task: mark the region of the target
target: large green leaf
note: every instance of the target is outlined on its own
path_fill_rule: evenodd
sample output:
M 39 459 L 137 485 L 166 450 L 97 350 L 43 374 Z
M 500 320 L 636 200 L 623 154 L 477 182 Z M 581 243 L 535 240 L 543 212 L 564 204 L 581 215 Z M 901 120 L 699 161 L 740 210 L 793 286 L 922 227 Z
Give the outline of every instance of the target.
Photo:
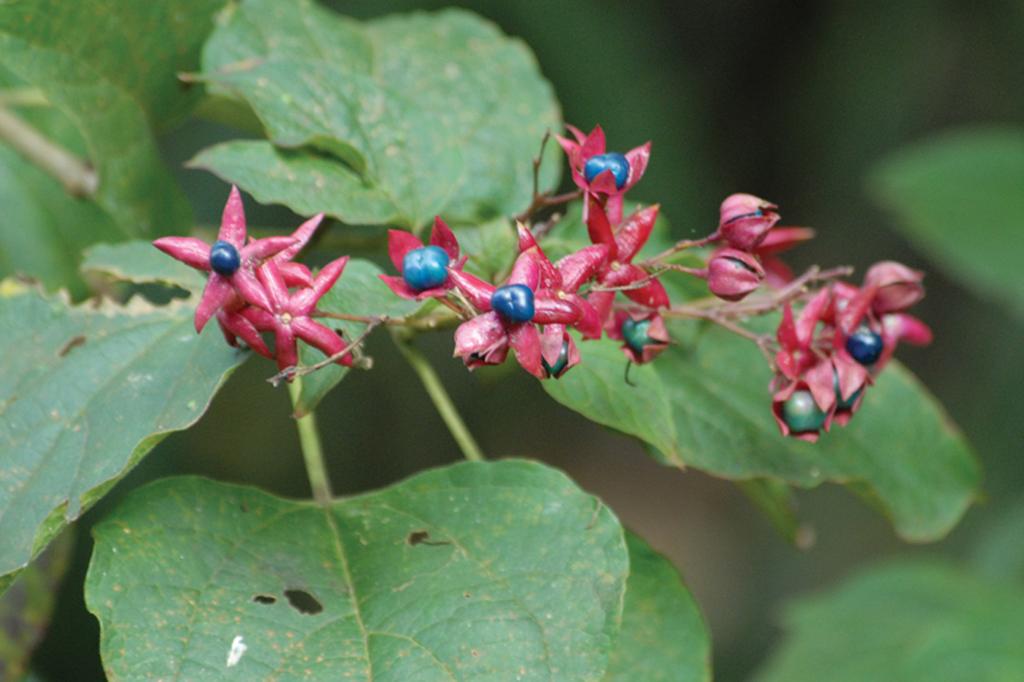
M 1007 583 L 985 582 L 946 564 L 921 562 L 883 566 L 856 577 L 832 593 L 803 600 L 788 610 L 784 622 L 789 636 L 756 679 L 760 682 L 863 682 L 870 679 L 891 682 L 1007 682 L 1024 679 L 1024 649 L 1021 645 L 1021 634 L 1024 630 L 1024 589 Z
M 464 463 L 423 473 L 387 489 L 336 502 L 326 509 L 307 502 L 283 500 L 256 490 L 194 478 L 164 479 L 132 493 L 110 517 L 94 528 L 96 545 L 86 582 L 86 605 L 101 620 L 101 651 L 110 680 L 142 679 L 237 680 L 597 680 L 602 676 L 621 613 L 628 561 L 622 529 L 612 513 L 560 473 L 532 461 L 506 461 L 487 463 Z
M 612 341 L 580 343 L 582 362 L 559 380 L 544 382 L 545 389 L 559 402 L 598 422 L 639 438 L 657 450 L 654 455 L 666 465 L 689 466 L 729 479 L 776 478 L 804 488 L 830 481 L 846 484 L 880 505 L 902 537 L 919 542 L 940 537 L 956 523 L 976 494 L 980 473 L 970 447 L 933 398 L 905 369 L 893 362 L 867 393 L 859 412 L 847 428 L 836 427 L 815 445 L 781 436 L 770 412 L 769 369 L 750 342 L 716 328 L 699 335 L 695 346 L 674 345 L 650 365 L 634 367 L 629 376 L 635 387 L 622 381 L 625 358 Z
M 415 311 L 422 304 L 397 297 L 377 276 L 383 272 L 372 262 L 361 259 L 353 259 L 347 265 L 341 278 L 319 301 L 317 307 L 322 312 L 372 317 L 377 316 L 402 317 Z M 302 378 L 300 397 L 296 405 L 296 414 L 300 416 L 311 412 L 327 393 L 343 379 L 349 369 L 336 365 L 330 365 Z M 320 318 L 318 322 L 342 332 L 348 341 L 355 340 L 366 330 L 364 323 L 325 318 Z M 324 354 L 303 343 L 300 348 L 300 359 L 302 365 L 311 365 L 324 359 Z
M 195 299 L 178 300 L 167 306 L 155 306 L 137 298 L 124 305 L 107 302 L 71 306 L 63 295 L 51 297 L 8 279 L 0 284 L 0 326 L 6 331 L 0 348 L 0 517 L 0 577 L 24 567 L 68 522 L 73 521 L 170 432 L 187 428 L 201 416 L 228 372 L 245 356 L 224 344 L 214 323 L 197 337 L 191 323 Z
M 546 130 L 560 127 L 558 106 L 529 49 L 477 16 L 460 10 L 392 16 L 361 24 L 304 0 L 285 4 L 269 0 L 247 0 L 227 10 L 203 52 L 203 77 L 219 91 L 246 102 L 263 122 L 270 142 L 229 142 L 202 153 L 192 162 L 236 183 L 262 201 L 283 203 L 302 214 L 321 209 L 348 223 L 393 224 L 416 229 L 437 213 L 454 223 L 477 223 L 522 210 L 529 203 L 532 186 L 530 163 Z M 543 170 L 543 188 L 551 187 L 558 178 L 559 155 L 553 144 Z
M 670 562 L 654 551 L 635 534 L 626 533 L 630 559 L 630 575 L 628 579 L 622 625 L 605 678 L 605 682 L 705 682 L 711 679 L 709 635 L 698 606 Z
M 19 574 L 12 587 L 0 597 L 0 680 L 15 680 L 25 673 L 33 650 L 43 635 L 50 620 L 57 595 L 58 588 L 67 566 L 68 558 L 73 541 L 73 533 L 69 530 L 60 536 L 35 563 Z
M 997 299 L 1020 315 L 1024 315 L 1024 272 L 1017 258 L 1024 250 L 1024 129 L 994 128 L 957 131 L 935 138 L 900 152 L 883 162 L 872 175 L 870 187 L 877 201 L 896 215 L 895 224 L 939 264 L 980 295 Z
M 176 71 L 195 67 L 201 43 L 211 27 L 211 17 L 224 0 L 191 0 L 127 3 L 116 0 L 82 0 L 74 2 L 35 0 L 0 4 L 0 65 L 40 92 L 75 124 L 84 142 L 86 154 L 99 175 L 99 187 L 93 199 L 125 233 L 137 236 L 180 230 L 190 222 L 190 209 L 160 158 L 149 125 L 164 125 L 182 118 L 198 93 L 198 89 L 185 90 L 176 78 Z

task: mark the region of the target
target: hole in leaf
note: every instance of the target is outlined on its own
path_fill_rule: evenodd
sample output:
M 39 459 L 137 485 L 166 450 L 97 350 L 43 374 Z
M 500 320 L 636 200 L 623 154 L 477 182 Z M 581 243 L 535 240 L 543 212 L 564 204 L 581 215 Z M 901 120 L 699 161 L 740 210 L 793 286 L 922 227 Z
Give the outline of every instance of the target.
M 284 594 L 291 606 L 301 613 L 305 614 L 314 615 L 323 611 L 323 607 L 319 601 L 311 594 L 305 590 L 295 589 L 284 590 Z
M 418 530 L 410 533 L 407 539 L 407 543 L 412 546 L 421 544 L 433 546 L 446 545 L 451 544 L 450 541 L 444 540 L 431 540 L 430 537 L 429 532 L 425 530 Z
M 260 604 L 269 605 L 276 603 L 277 599 L 271 595 L 262 594 L 258 594 L 253 596 L 253 601 Z

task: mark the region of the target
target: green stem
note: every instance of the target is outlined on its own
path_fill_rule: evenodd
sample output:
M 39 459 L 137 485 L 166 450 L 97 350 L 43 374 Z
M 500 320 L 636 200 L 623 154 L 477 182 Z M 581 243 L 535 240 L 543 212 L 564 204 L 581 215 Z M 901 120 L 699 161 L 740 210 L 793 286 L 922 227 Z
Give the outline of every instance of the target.
M 473 461 L 484 461 L 485 457 L 454 405 L 434 369 L 427 359 L 414 348 L 408 339 L 399 338 L 396 333 L 392 337 L 400 351 L 422 382 L 424 387 L 466 459 Z
M 313 411 L 296 419 L 299 437 L 305 465 L 314 500 L 321 506 L 330 506 L 333 497 L 323 456 L 323 452 Z M 288 385 L 293 407 L 297 407 L 301 391 L 301 379 L 297 378 Z
M 87 197 L 96 193 L 99 181 L 95 172 L 88 164 L 48 138 L 8 109 L 0 107 L 0 140 L 6 142 L 29 161 L 33 163 L 61 182 L 67 192 L 74 196 Z

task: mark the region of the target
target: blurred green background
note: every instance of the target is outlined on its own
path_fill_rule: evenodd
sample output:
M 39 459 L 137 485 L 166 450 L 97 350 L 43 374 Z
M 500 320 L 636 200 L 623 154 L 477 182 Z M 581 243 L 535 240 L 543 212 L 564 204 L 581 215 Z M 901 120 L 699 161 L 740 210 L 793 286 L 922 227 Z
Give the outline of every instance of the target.
M 1024 483 L 1024 428 L 1018 396 L 1024 372 L 1024 324 L 947 279 L 893 230 L 890 218 L 870 203 L 864 190 L 867 173 L 885 155 L 940 130 L 972 124 L 1024 121 L 1024 4 L 1018 0 L 901 2 L 704 0 L 697 2 L 449 2 L 351 0 L 331 3 L 340 11 L 359 17 L 454 4 L 476 10 L 531 45 L 561 101 L 566 120 L 587 130 L 600 121 L 619 150 L 653 139 L 653 161 L 635 198 L 661 202 L 678 237 L 703 235 L 715 225 L 719 200 L 732 191 L 748 191 L 780 203 L 785 223 L 818 227 L 820 237 L 793 257 L 796 265 L 849 263 L 862 270 L 873 261 L 890 258 L 927 270 L 929 295 L 917 311 L 937 332 L 930 349 L 901 348 L 900 356 L 935 392 L 978 449 L 986 470 L 986 498 L 942 544 L 914 548 L 899 542 L 884 519 L 837 486 L 799 494 L 801 516 L 815 526 L 817 543 L 803 553 L 788 545 L 730 482 L 659 467 L 631 440 L 607 432 L 553 403 L 533 380 L 518 373 L 469 375 L 451 356 L 451 340 L 441 337 L 422 340 L 486 451 L 492 456 L 524 455 L 564 468 L 679 566 L 708 618 L 713 637 L 715 678 L 724 682 L 745 679 L 778 640 L 779 607 L 793 596 L 832 585 L 858 567 L 895 554 L 967 555 L 975 535 L 1012 503 Z M 124 492 L 151 478 L 177 473 L 197 473 L 229 481 L 246 481 L 283 495 L 308 495 L 286 393 L 263 382 L 273 368 L 257 358 L 236 373 L 197 428 L 170 437 L 79 524 L 74 568 L 65 581 L 55 622 L 34 664 L 50 680 L 103 680 L 97 653 L 98 626 L 82 604 L 81 583 L 91 543 L 87 530 Z M 459 459 L 458 450 L 415 379 L 383 337 L 370 344 L 378 369 L 349 376 L 318 410 L 336 492 L 346 494 L 390 483 L 425 467 Z M 216 223 L 227 187 L 208 173 L 180 169 L 196 150 L 237 133 L 196 119 L 163 140 L 165 157 L 176 169 L 201 223 Z M 291 228 L 298 221 L 286 211 L 247 203 L 251 223 Z

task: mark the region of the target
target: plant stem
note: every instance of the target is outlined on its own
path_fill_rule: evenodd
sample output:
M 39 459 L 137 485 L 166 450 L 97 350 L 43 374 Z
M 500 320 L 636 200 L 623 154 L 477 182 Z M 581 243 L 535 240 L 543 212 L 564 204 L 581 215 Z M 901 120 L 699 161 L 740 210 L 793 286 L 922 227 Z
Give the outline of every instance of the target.
M 392 336 L 399 350 L 419 377 L 439 414 L 442 418 L 466 459 L 473 461 L 485 461 L 483 453 L 465 424 L 432 366 L 427 359 L 414 348 L 409 340 L 394 334 Z
M 311 412 L 296 419 L 299 437 L 305 465 L 314 500 L 321 506 L 329 506 L 333 498 L 323 456 L 323 452 L 319 435 L 316 427 L 315 414 Z M 301 390 L 301 379 L 297 378 L 289 385 L 289 392 L 293 407 L 297 407 Z
M 0 106 L 0 140 L 5 141 L 28 160 L 41 168 L 63 184 L 66 191 L 75 196 L 90 196 L 97 190 L 99 181 L 95 172 L 88 164 L 47 138 L 8 109 Z

